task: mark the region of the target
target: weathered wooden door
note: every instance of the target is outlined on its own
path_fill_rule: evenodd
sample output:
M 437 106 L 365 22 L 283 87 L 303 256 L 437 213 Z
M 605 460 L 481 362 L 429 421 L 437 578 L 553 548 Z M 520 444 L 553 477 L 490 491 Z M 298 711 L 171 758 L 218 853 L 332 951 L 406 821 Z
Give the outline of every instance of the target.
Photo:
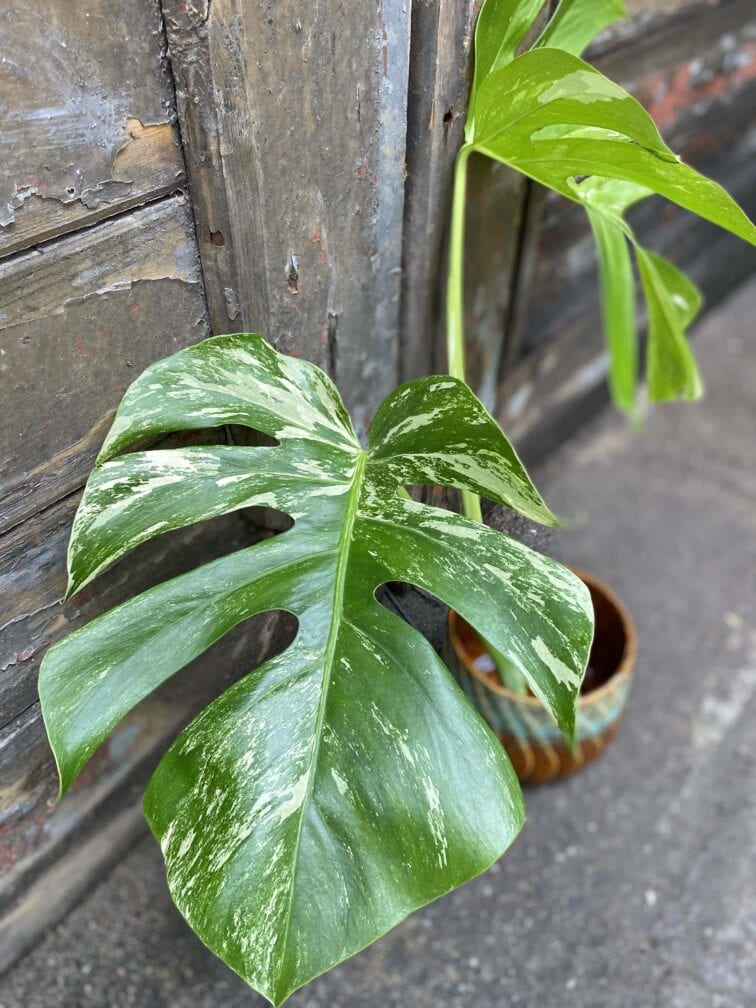
M 257 662 L 281 627 L 270 617 L 250 620 L 136 711 L 103 748 L 69 798 L 54 807 L 55 778 L 35 692 L 40 657 L 53 641 L 131 593 L 250 540 L 255 526 L 242 514 L 215 521 L 144 547 L 64 606 L 66 538 L 82 486 L 119 395 L 146 364 L 213 332 L 256 329 L 280 348 L 315 360 L 332 374 L 362 427 L 395 382 L 443 367 L 440 311 L 450 170 L 461 133 L 475 0 L 276 0 L 89 0 L 40 0 L 32 6 L 11 0 L 0 13 L 0 886 L 0 968 L 12 960 L 143 829 L 139 798 L 145 776 L 168 740 L 204 701 Z M 467 277 L 471 380 L 524 447 L 541 450 L 602 393 L 603 366 L 590 245 L 575 213 L 504 170 L 479 162 L 472 171 Z M 652 22 L 635 19 L 624 33 L 607 36 L 597 52 L 603 66 L 649 101 L 677 148 L 748 202 L 756 169 L 748 154 L 756 71 L 752 0 L 702 4 L 671 0 Z M 754 265 L 743 250 L 719 236 L 712 256 L 711 231 L 675 216 L 663 236 L 714 299 Z M 645 232 L 659 230 L 658 213 L 649 209 Z
M 260 660 L 276 623 L 269 617 L 248 622 L 136 712 L 100 751 L 82 782 L 55 807 L 55 775 L 36 696 L 36 676 L 43 651 L 64 634 L 133 591 L 252 539 L 255 526 L 239 515 L 170 537 L 113 568 L 97 587 L 64 604 L 66 539 L 79 494 L 112 412 L 124 389 L 147 363 L 213 332 L 256 329 L 281 348 L 315 360 L 335 377 L 362 427 L 399 377 L 409 352 L 400 339 L 408 92 L 410 76 L 410 6 L 397 0 L 309 4 L 220 0 L 195 7 L 178 0 L 99 0 L 85 5 L 43 0 L 32 8 L 17 3 L 0 14 L 2 110 L 0 216 L 2 447 L 0 454 L 0 590 L 2 594 L 0 704 L 0 967 L 13 959 L 133 837 L 141 825 L 139 795 L 147 772 L 166 742 L 207 698 Z M 456 3 L 423 12 L 455 43 L 442 71 L 428 65 L 429 85 L 443 106 L 462 103 L 471 5 Z M 434 204 L 448 174 L 459 117 L 450 131 L 441 112 L 430 132 L 436 178 L 425 193 L 423 269 L 438 273 L 443 217 Z M 431 353 L 419 328 L 410 346 L 414 370 L 427 370 Z

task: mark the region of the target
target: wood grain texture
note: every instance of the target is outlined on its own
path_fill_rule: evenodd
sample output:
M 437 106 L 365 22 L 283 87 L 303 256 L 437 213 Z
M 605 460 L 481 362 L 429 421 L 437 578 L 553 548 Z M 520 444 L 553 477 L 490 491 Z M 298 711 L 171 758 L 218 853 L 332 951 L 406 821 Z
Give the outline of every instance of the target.
M 0 435 L 0 532 L 82 485 L 105 433 L 106 425 L 125 388 L 148 363 L 209 334 L 190 209 L 180 197 L 171 197 L 0 263 L 0 395 L 7 413 Z
M 472 69 L 472 37 L 479 3 L 434 2 L 413 4 L 410 88 L 407 128 L 407 187 L 403 252 L 401 374 L 404 380 L 446 369 L 444 342 L 444 303 L 449 220 L 454 161 L 461 142 Z M 467 191 L 465 261 L 465 315 L 467 380 L 489 409 L 495 409 L 499 376 L 508 352 L 510 334 L 517 325 L 516 310 L 521 279 L 520 262 L 529 247 L 541 203 L 531 198 L 532 185 L 515 171 L 477 155 L 470 160 Z M 538 18 L 538 26 L 545 22 L 545 13 Z
M 272 5 L 254 0 L 216 0 L 190 8 L 179 0 L 165 0 L 164 12 L 213 331 L 253 330 L 265 335 L 279 350 L 294 351 L 326 368 L 336 380 L 362 427 L 396 380 L 408 47 L 408 5 L 396 0 L 306 5 L 287 0 Z
M 524 236 L 533 230 L 527 227 L 528 195 L 533 187 L 525 178 L 506 166 L 477 155 L 471 158 L 468 181 L 467 232 L 465 260 L 465 315 L 467 380 L 489 410 L 495 409 L 499 376 L 510 337 L 509 325 L 516 301 L 518 272 Z
M 222 520 L 193 526 L 184 533 L 165 535 L 133 552 L 128 558 L 100 577 L 94 585 L 61 604 L 66 585 L 66 549 L 71 526 L 80 495 L 76 493 L 46 509 L 0 537 L 0 595 L 3 599 L 3 611 L 0 623 L 0 730 L 36 700 L 36 683 L 40 659 L 50 645 L 121 601 L 159 582 L 184 572 L 231 549 L 230 543 L 247 544 L 256 536 L 253 524 L 238 516 L 228 524 Z
M 443 326 L 442 295 L 445 270 L 447 227 L 450 208 L 454 161 L 463 136 L 464 117 L 471 75 L 471 50 L 476 8 L 475 0 L 417 0 L 413 3 L 407 119 L 407 169 L 402 278 L 400 375 L 403 381 L 443 369 Z
M 177 189 L 184 182 L 183 161 L 174 124 L 172 85 L 166 70 L 162 24 L 158 0 L 126 0 L 118 4 L 97 0 L 84 4 L 42 0 L 32 5 L 10 4 L 0 13 L 0 118 L 3 124 L 0 133 L 0 257 Z

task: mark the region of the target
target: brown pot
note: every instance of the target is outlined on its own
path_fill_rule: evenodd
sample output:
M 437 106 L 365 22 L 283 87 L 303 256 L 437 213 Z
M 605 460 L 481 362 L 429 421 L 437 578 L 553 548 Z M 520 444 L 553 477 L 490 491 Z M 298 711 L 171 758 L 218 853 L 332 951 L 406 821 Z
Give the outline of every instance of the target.
M 534 696 L 514 693 L 501 684 L 492 661 L 475 630 L 457 613 L 450 610 L 448 620 L 447 661 L 462 688 L 501 740 L 522 782 L 541 782 L 569 775 L 584 767 L 598 756 L 616 734 L 627 699 L 636 652 L 636 635 L 633 621 L 624 605 L 609 587 L 593 575 L 580 571 L 574 571 L 590 590 L 596 617 L 596 631 L 585 681 L 578 702 L 575 751 L 570 751 L 552 718 Z

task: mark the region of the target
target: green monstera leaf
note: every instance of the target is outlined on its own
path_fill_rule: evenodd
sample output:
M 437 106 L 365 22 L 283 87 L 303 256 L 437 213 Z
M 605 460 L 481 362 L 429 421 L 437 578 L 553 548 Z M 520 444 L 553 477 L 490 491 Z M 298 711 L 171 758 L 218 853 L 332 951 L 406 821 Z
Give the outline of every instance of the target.
M 610 386 L 615 404 L 631 415 L 634 411 L 637 370 L 635 304 L 631 249 L 635 254 L 648 312 L 648 333 L 646 371 L 649 397 L 654 403 L 679 398 L 696 399 L 703 393 L 703 387 L 694 356 L 686 337 L 686 330 L 699 313 L 703 297 L 696 286 L 670 262 L 644 248 L 623 216 L 630 207 L 651 194 L 649 190 L 634 183 L 590 177 L 575 185 L 575 191 L 585 207 L 598 247 L 603 314 L 610 355 Z
M 254 504 L 277 508 L 295 519 L 291 529 L 148 590 L 95 620 L 49 650 L 40 670 L 40 700 L 64 791 L 117 722 L 139 701 L 237 624 L 264 610 L 287 610 L 298 619 L 298 631 L 288 649 L 251 671 L 210 705 L 178 738 L 158 765 L 145 797 L 146 816 L 164 852 L 170 889 L 178 908 L 206 944 L 276 1006 L 303 984 L 374 940 L 409 913 L 486 869 L 509 846 L 524 819 L 520 789 L 505 753 L 422 636 L 375 600 L 378 586 L 396 580 L 418 585 L 456 608 L 519 669 L 570 739 L 574 730 L 575 705 L 593 633 L 589 593 L 572 573 L 499 533 L 461 517 L 406 499 L 404 484 L 433 481 L 485 494 L 542 523 L 554 520 L 495 422 L 461 381 L 434 376 L 401 386 L 380 406 L 363 449 L 333 384 L 316 366 L 280 355 L 255 334 L 214 337 L 151 366 L 127 391 L 80 503 L 70 542 L 70 592 L 76 591 L 138 544 L 165 531 Z M 214 446 L 133 450 L 164 433 L 228 424 L 245 425 L 277 439 L 275 447 Z
M 485 0 L 476 23 L 474 78 L 471 107 L 486 76 L 512 62 L 531 31 L 539 15 L 546 6 L 548 0 Z M 532 48 L 548 47 L 579 55 L 597 34 L 625 13 L 624 0 L 562 0 L 541 33 L 534 42 Z M 472 135 L 472 117 L 468 112 L 467 127 Z
M 469 153 L 476 151 L 505 164 L 585 207 L 597 241 L 604 317 L 610 361 L 610 386 L 616 406 L 629 413 L 634 412 L 638 369 L 634 282 L 630 249 L 635 252 L 649 319 L 646 377 L 650 401 L 699 397 L 703 388 L 685 332 L 701 306 L 700 292 L 672 264 L 641 247 L 624 217 L 628 207 L 656 193 L 751 243 L 756 243 L 756 228 L 725 190 L 681 161 L 665 144 L 650 116 L 628 93 L 578 57 L 596 33 L 625 11 L 616 0 L 563 0 L 530 50 L 517 56 L 544 5 L 543 0 L 485 0 L 476 29 L 476 67 L 459 169 L 464 172 Z

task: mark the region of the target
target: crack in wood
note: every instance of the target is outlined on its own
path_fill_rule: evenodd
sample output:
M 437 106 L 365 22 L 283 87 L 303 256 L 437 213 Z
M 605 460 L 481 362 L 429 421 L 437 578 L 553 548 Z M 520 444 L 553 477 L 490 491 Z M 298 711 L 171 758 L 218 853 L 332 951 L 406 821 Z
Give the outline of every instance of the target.
M 327 339 L 328 369 L 330 376 L 335 383 L 337 381 L 338 353 L 338 324 L 339 320 L 338 313 L 329 310 L 328 315 Z

